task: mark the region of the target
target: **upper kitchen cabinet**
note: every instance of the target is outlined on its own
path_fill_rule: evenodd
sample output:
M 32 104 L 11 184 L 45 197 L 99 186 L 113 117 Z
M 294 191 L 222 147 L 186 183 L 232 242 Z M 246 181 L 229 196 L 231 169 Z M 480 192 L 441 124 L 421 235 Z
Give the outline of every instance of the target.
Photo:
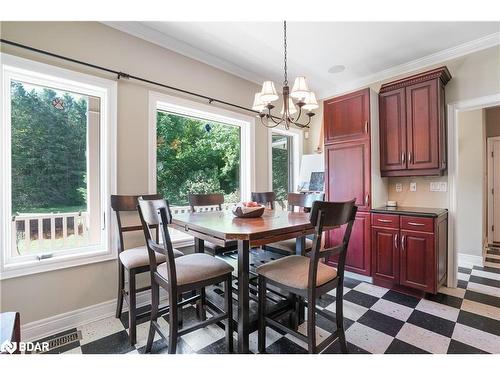
M 445 111 L 445 98 L 444 87 L 452 77 L 446 67 L 436 69 L 393 82 L 382 85 L 379 95 L 380 156 L 381 176 L 431 176 L 442 175 L 446 169 L 446 134 Z
M 368 139 L 370 130 L 370 93 L 369 89 L 364 89 L 359 91 L 330 99 L 324 102 L 325 144 L 364 138 Z

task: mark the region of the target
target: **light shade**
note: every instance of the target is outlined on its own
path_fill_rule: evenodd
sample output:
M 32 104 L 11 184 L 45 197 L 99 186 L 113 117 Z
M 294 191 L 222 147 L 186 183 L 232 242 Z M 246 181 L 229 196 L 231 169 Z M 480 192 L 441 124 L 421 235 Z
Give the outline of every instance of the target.
M 260 97 L 261 101 L 265 103 L 269 103 L 278 99 L 278 95 L 275 88 L 274 83 L 271 81 L 265 81 L 262 86 L 262 89 Z
M 296 113 L 297 111 L 292 99 L 290 98 L 288 98 L 288 102 L 289 114 L 292 115 Z M 283 115 L 284 111 L 284 104 L 281 110 L 280 114 Z
M 252 109 L 260 112 L 265 109 L 265 105 L 261 99 L 261 94 L 260 92 L 255 94 L 254 101 L 252 107 Z
M 305 109 L 311 111 L 309 110 L 313 110 L 319 107 L 319 106 L 316 99 L 315 93 L 311 91 L 307 96 L 305 99 L 305 103 L 303 107 Z
M 301 76 L 297 77 L 296 77 L 292 90 L 290 94 L 291 97 L 300 100 L 306 98 L 309 92 L 305 77 Z

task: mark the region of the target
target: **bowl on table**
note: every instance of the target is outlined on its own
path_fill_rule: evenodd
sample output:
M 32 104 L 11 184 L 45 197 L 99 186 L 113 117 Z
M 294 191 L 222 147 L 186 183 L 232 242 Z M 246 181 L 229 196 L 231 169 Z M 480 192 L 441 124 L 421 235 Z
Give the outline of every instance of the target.
M 240 203 L 233 208 L 232 212 L 236 217 L 243 218 L 257 218 L 262 216 L 265 210 L 265 207 L 257 204 L 254 202 L 243 202 L 245 203 Z

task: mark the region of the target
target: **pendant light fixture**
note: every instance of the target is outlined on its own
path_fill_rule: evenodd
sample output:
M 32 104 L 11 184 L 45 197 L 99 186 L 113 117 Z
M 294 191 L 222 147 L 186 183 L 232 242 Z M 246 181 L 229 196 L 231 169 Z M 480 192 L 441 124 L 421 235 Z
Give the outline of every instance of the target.
M 286 21 L 284 21 L 284 79 L 282 91 L 282 108 L 279 116 L 272 115 L 271 110 L 276 106 L 271 104 L 280 98 L 272 81 L 264 81 L 261 92 L 255 94 L 254 101 L 252 109 L 259 112 L 259 116 L 263 125 L 270 128 L 282 125 L 287 129 L 292 125 L 301 128 L 308 128 L 312 117 L 316 114 L 311 111 L 317 109 L 318 105 L 315 93 L 309 90 L 305 77 L 302 76 L 296 77 L 291 93 L 288 85 L 287 62 L 287 30 Z M 308 121 L 304 123 L 299 122 L 304 111 Z

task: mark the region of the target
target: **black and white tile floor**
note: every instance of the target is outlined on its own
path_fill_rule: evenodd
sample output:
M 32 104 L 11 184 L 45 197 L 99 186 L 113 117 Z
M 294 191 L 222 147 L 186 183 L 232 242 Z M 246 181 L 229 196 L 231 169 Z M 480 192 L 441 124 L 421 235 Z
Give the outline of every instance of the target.
M 500 353 L 500 268 L 471 266 L 459 267 L 459 287 L 455 289 L 443 287 L 438 294 L 427 299 L 420 299 L 360 281 L 348 278 L 345 282 L 344 305 L 344 315 L 347 341 L 351 353 Z M 128 345 L 127 318 L 126 312 L 120 320 L 112 317 L 62 332 L 58 335 L 81 331 L 81 340 L 53 350 L 52 353 L 127 353 L 134 354 L 143 353 L 149 326 L 147 319 L 140 321 L 137 330 L 138 343 L 132 347 Z M 223 329 L 216 324 L 180 337 L 178 347 L 178 353 L 226 353 Z M 291 354 L 306 353 L 306 346 L 295 337 L 267 328 L 267 353 L 289 353 Z M 334 324 L 318 316 L 318 342 L 324 339 L 326 332 L 335 330 Z M 318 300 L 318 306 L 327 311 L 335 313 L 334 292 Z M 164 340 L 157 340 L 153 347 L 153 353 L 165 353 L 168 345 Z M 185 325 L 195 318 L 194 307 L 185 307 L 184 312 Z M 250 350 L 256 352 L 257 336 L 255 331 L 250 337 Z M 339 345 L 335 341 L 324 353 L 340 353 Z M 257 262 L 266 262 L 254 251 L 252 255 L 253 266 Z M 221 290 L 216 288 L 209 296 L 220 298 Z M 162 317 L 159 322 L 168 330 L 168 322 Z M 303 324 L 300 328 L 306 333 Z

